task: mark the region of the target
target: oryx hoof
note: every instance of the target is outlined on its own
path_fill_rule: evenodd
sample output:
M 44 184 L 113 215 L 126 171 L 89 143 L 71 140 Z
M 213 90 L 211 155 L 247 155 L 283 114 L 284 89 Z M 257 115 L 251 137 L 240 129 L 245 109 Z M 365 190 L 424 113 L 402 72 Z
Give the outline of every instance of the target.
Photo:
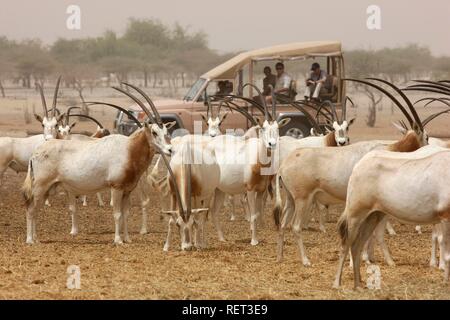
M 256 239 L 252 239 L 251 241 L 251 245 L 254 246 L 258 245 L 259 243 L 260 242 Z
M 140 231 L 140 234 L 143 235 L 147 234 L 148 232 L 146 228 L 142 228 Z

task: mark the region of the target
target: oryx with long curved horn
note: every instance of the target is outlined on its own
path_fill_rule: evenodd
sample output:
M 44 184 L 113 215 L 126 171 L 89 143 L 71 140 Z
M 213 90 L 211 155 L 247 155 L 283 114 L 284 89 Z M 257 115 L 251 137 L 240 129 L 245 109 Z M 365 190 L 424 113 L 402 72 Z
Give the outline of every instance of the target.
M 130 205 L 130 193 L 136 186 L 141 176 L 151 162 L 156 151 L 154 145 L 155 143 L 163 153 L 170 154 L 172 149 L 166 126 L 162 123 L 156 109 L 154 111 L 154 115 L 136 98 L 139 102 L 138 104 L 148 116 L 148 121 L 143 124 L 137 123 L 141 127 L 129 137 L 121 135 L 110 135 L 101 139 L 96 139 L 91 141 L 61 140 L 53 140 L 37 148 L 29 162 L 28 173 L 23 186 L 23 191 L 27 208 L 27 243 L 33 243 L 36 239 L 35 212 L 42 204 L 46 194 L 56 184 L 60 185 L 71 195 L 69 210 L 75 212 L 75 196 L 95 193 L 105 189 L 112 189 L 113 209 L 115 224 L 114 243 L 123 243 L 120 234 L 120 226 L 123 225 L 124 241 L 130 241 L 128 234 L 127 221 Z M 132 94 L 126 93 L 127 96 L 135 98 Z M 148 96 L 143 95 L 145 99 L 149 100 Z M 76 219 L 76 214 L 71 215 Z
M 36 135 L 24 138 L 0 137 L 0 184 L 1 184 L 4 172 L 8 167 L 17 172 L 26 172 L 28 167 L 28 163 L 31 156 L 35 149 L 47 140 L 58 138 L 58 132 L 57 127 L 65 115 L 54 116 L 56 108 L 60 79 L 59 77 L 56 84 L 51 112 L 49 113 L 44 93 L 42 87 L 38 84 L 43 110 L 43 116 L 36 114 L 33 116 L 42 124 L 43 130 L 43 134 Z
M 362 83 L 374 87 L 387 95 L 402 112 L 411 127 L 398 142 L 388 144 L 384 141 L 372 141 L 362 142 L 340 148 L 310 148 L 295 150 L 281 164 L 276 180 L 276 204 L 273 212 L 276 224 L 279 228 L 278 253 L 278 260 L 282 260 L 284 232 L 287 227 L 292 225 L 296 236 L 302 261 L 305 266 L 310 264 L 305 252 L 301 235 L 302 226 L 311 209 L 312 205 L 316 200 L 325 205 L 339 204 L 345 201 L 347 194 L 347 187 L 351 172 L 358 161 L 367 153 L 376 149 L 381 149 L 399 152 L 412 152 L 427 144 L 428 137 L 423 128 L 423 124 L 411 102 L 398 87 L 382 79 L 369 79 L 375 81 L 383 82 L 397 92 L 403 100 L 403 104 L 389 92 L 385 89 L 369 81 L 353 79 L 344 79 Z M 287 195 L 284 208 L 282 211 L 280 188 L 282 184 Z M 388 263 L 394 264 L 386 246 L 382 243 L 383 252 Z M 406 112 L 408 108 L 411 113 Z

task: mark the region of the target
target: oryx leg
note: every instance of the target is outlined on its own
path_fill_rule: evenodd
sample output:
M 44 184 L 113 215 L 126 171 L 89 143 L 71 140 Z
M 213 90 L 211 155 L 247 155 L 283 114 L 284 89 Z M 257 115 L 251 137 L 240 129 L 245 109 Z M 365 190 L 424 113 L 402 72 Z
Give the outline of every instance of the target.
M 96 193 L 96 194 L 98 202 L 98 206 L 100 207 L 104 207 L 104 202 L 102 198 L 102 196 L 100 192 Z
M 131 204 L 130 197 L 130 193 L 124 193 L 122 200 L 122 215 L 121 220 L 122 218 L 123 232 L 123 236 L 124 242 L 129 243 L 131 243 L 131 240 L 129 236 L 128 229 L 128 218 L 130 210 Z
M 257 239 L 257 226 L 258 218 L 261 212 L 263 201 L 263 193 L 254 191 L 250 191 L 248 192 L 247 193 L 248 201 L 250 209 L 251 216 L 250 218 L 251 240 L 251 245 L 256 245 L 260 242 Z
M 375 241 L 380 247 L 383 253 L 384 261 L 390 266 L 395 266 L 395 262 L 394 262 L 387 246 L 384 240 L 385 231 L 389 222 L 387 216 L 385 215 L 377 226 L 374 232 L 373 236 L 368 241 L 367 247 L 368 247 L 366 255 L 368 263 L 375 261 L 374 256 L 374 247 Z
M 307 256 L 302 237 L 302 226 L 304 215 L 308 216 L 308 211 L 309 213 L 313 204 L 313 195 L 311 195 L 306 198 L 299 198 L 295 200 L 295 209 L 293 225 L 293 230 L 296 238 L 301 260 L 304 266 L 310 266 L 311 264 Z
M 384 214 L 380 212 L 372 212 L 367 218 L 360 223 L 358 235 L 355 239 L 351 246 L 351 250 L 353 263 L 354 281 L 354 288 L 361 288 L 361 275 L 360 271 L 361 253 L 363 247 L 371 236 L 373 235 L 375 229 L 379 223 L 383 218 Z M 383 225 L 383 233 L 385 227 Z
M 288 225 L 290 225 L 295 208 L 295 203 L 291 195 L 287 192 L 286 200 L 285 203 L 284 207 L 282 211 L 282 219 L 280 225 L 278 234 L 277 249 L 277 262 L 281 262 L 283 258 L 284 242 L 284 237 L 285 229 L 286 229 Z
M 443 221 L 439 224 L 442 230 L 442 240 L 440 244 L 442 248 L 441 254 L 442 254 L 444 262 L 444 271 L 445 269 L 444 278 L 445 282 L 449 282 L 450 260 L 450 222 L 448 221 Z
M 71 220 L 72 224 L 70 234 L 74 236 L 78 234 L 78 219 L 76 209 L 76 198 L 73 194 L 69 193 L 68 195 L 69 211 L 71 215 Z
M 319 217 L 319 230 L 324 233 L 326 232 L 325 223 L 327 221 L 328 209 L 326 206 L 324 206 L 318 202 L 316 201 L 315 200 L 318 215 Z
M 115 225 L 115 232 L 114 243 L 117 244 L 121 244 L 123 243 L 122 239 L 120 235 L 120 228 L 122 220 L 122 202 L 124 194 L 122 190 L 115 189 L 111 189 L 112 197 L 113 213 Z
M 215 191 L 214 197 L 214 201 L 212 211 L 211 209 L 212 220 L 218 234 L 219 241 L 225 242 L 223 241 L 225 241 L 219 220 L 219 214 L 221 207 L 224 202 L 225 197 L 225 193 L 217 189 Z
M 170 245 L 171 235 L 172 229 L 176 222 L 172 215 L 170 215 L 168 223 L 168 228 L 166 240 L 163 249 L 163 251 L 167 252 L 169 249 Z M 176 203 L 174 194 L 173 193 L 170 197 L 170 206 L 169 210 L 173 211 L 176 208 L 175 203 Z
M 163 251 L 168 251 L 170 246 L 171 234 L 173 226 L 175 226 L 175 220 L 171 217 L 170 216 L 168 223 L 168 229 L 165 243 L 163 249 Z
M 84 195 L 82 197 L 82 205 L 83 207 L 87 207 L 87 197 L 88 196 Z
M 436 255 L 437 249 L 437 245 L 439 245 L 439 238 L 438 240 L 439 234 L 439 229 L 438 231 L 439 226 L 440 225 L 437 224 L 433 225 L 432 230 L 431 242 L 432 242 L 431 250 L 430 267 L 437 267 L 437 259 Z M 442 253 L 441 250 L 440 253 Z
M 396 235 L 396 233 L 392 225 L 389 220 L 388 220 L 386 224 L 386 228 L 390 236 L 391 235 Z
M 236 209 L 237 195 L 229 195 L 229 198 L 228 198 L 231 205 L 231 215 L 230 219 L 231 221 L 235 221 L 236 219 Z

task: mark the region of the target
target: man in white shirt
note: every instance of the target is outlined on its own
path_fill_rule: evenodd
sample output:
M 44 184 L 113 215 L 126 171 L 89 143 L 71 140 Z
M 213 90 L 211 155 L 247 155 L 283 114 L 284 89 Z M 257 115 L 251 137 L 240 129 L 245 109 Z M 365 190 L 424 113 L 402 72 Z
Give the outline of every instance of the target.
M 292 79 L 284 70 L 284 64 L 280 62 L 279 62 L 275 65 L 276 73 L 276 81 L 274 91 L 274 93 L 283 95 L 287 96 L 289 95 L 290 85 Z M 268 95 L 267 100 L 270 104 L 272 101 L 272 97 Z
M 306 81 L 306 87 L 304 97 L 305 95 L 305 100 L 312 98 L 317 100 L 319 97 L 320 92 L 325 83 L 326 79 L 327 79 L 327 75 L 326 71 L 322 70 L 320 67 L 319 63 L 316 62 L 312 64 L 310 76 Z M 311 98 L 311 93 L 312 93 L 312 97 Z

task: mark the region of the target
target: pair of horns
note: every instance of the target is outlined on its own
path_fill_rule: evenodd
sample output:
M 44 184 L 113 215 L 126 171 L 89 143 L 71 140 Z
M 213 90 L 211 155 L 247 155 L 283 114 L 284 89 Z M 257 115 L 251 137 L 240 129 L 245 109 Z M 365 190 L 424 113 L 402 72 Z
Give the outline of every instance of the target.
M 55 117 L 55 113 L 57 110 L 56 106 L 57 102 L 57 98 L 60 84 L 61 78 L 61 76 L 59 76 L 57 80 L 56 86 L 55 88 L 52 106 L 51 112 L 52 110 L 52 117 Z M 45 97 L 42 86 L 39 84 L 37 84 L 40 94 L 43 108 L 44 112 L 44 116 L 47 118 L 49 117 L 48 112 L 48 110 Z
M 134 115 L 125 109 L 117 105 L 110 103 L 102 102 L 93 101 L 85 103 L 90 106 L 98 105 L 102 105 L 111 107 L 116 109 L 124 113 L 125 114 L 138 125 L 139 128 L 142 128 L 142 124 L 139 121 Z
M 151 108 L 153 112 L 153 116 L 147 107 L 137 97 L 123 89 L 119 87 L 111 87 L 114 89 L 126 95 L 136 102 L 147 115 L 150 122 L 156 124 L 160 127 L 162 127 L 163 123 L 159 114 L 156 108 L 156 107 L 150 98 L 144 91 L 137 87 L 131 84 L 125 83 L 127 82 L 122 82 L 123 85 L 130 87 L 137 91 L 138 93 L 142 95 L 147 102 Z
M 361 83 L 375 88 L 383 93 L 400 109 L 407 119 L 412 129 L 415 122 L 419 127 L 422 132 L 423 130 L 423 125 L 413 105 L 407 96 L 398 87 L 391 83 L 383 79 L 375 78 L 366 78 L 366 80 L 362 80 L 349 78 L 345 78 L 344 81 L 351 81 Z M 395 98 L 392 94 L 385 89 L 367 80 L 371 80 L 381 82 L 387 85 L 392 88 L 395 92 L 399 94 L 406 104 L 411 113 L 411 115 L 407 112 L 406 108 L 401 104 L 399 100 Z

